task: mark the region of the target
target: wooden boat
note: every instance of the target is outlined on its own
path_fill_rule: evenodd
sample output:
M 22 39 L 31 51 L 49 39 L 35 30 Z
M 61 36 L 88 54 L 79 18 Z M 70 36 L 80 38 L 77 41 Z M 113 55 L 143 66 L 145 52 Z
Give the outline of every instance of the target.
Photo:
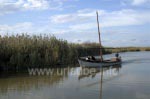
M 85 67 L 96 67 L 109 66 L 121 64 L 122 60 L 121 61 L 121 56 L 120 58 L 118 54 L 117 57 L 109 59 L 110 60 L 103 60 L 102 47 L 100 33 L 99 23 L 98 16 L 98 12 L 96 12 L 97 16 L 97 20 L 98 30 L 99 37 L 100 51 L 100 59 L 97 59 L 92 56 L 90 57 L 80 57 L 79 56 L 78 61 L 80 65 L 80 66 Z
M 121 58 L 116 58 L 116 61 L 115 58 L 109 60 L 105 60 L 101 61 L 97 59 L 98 60 L 89 60 L 91 59 L 87 60 L 85 59 L 87 58 L 79 58 L 78 61 L 80 65 L 80 66 L 85 67 L 100 67 L 104 66 L 102 67 L 109 66 L 117 65 L 121 64 L 122 60 L 121 62 Z

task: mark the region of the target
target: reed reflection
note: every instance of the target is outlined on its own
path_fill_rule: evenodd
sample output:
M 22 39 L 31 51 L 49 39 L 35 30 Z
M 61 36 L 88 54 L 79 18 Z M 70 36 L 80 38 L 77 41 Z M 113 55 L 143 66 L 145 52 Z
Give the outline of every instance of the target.
M 46 75 L 41 76 L 43 75 L 39 76 L 40 75 L 31 76 L 27 73 L 23 74 L 18 74 L 14 75 L 16 74 L 10 75 L 12 74 L 7 74 L 7 76 L 3 77 L 0 78 L 0 93 L 6 93 L 11 90 L 20 92 L 20 91 L 23 92 L 33 89 L 39 89 L 46 86 L 49 87 L 56 86 L 57 84 L 65 79 L 69 78 L 68 77 L 69 69 L 67 72 L 67 69 L 65 75 L 58 75 L 58 71 L 57 73 L 58 69 L 60 71 L 64 68 L 57 68 L 57 72 L 55 68 L 53 74 L 54 75 L 50 75 L 46 76 Z

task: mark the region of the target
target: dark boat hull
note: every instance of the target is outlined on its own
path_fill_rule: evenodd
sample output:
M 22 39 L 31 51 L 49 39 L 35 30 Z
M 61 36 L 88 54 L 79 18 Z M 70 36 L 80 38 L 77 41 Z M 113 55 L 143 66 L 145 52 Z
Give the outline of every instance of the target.
M 98 61 L 94 60 L 96 61 L 88 60 L 87 60 L 79 58 L 78 61 L 80 65 L 80 66 L 85 67 L 100 67 L 104 66 L 102 67 L 109 66 L 118 65 L 122 63 L 121 59 L 117 61 L 105 60 L 101 62 L 102 61 Z

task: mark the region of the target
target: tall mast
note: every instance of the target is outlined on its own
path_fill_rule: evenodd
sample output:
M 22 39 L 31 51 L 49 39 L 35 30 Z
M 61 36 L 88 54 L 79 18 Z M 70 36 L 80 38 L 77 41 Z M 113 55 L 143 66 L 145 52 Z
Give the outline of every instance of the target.
M 96 12 L 97 16 L 97 20 L 98 30 L 99 39 L 100 49 L 100 60 L 103 61 L 102 50 L 101 38 L 100 34 L 99 21 L 98 16 L 98 12 Z

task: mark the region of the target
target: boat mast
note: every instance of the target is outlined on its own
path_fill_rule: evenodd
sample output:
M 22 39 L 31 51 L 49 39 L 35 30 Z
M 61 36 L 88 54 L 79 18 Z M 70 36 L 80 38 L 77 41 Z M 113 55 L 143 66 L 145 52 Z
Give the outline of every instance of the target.
M 103 55 L 102 51 L 102 49 L 101 38 L 100 34 L 99 21 L 98 16 L 98 12 L 96 12 L 97 16 L 97 20 L 98 30 L 99 39 L 100 49 L 100 60 L 103 61 L 103 58 L 102 53 Z

